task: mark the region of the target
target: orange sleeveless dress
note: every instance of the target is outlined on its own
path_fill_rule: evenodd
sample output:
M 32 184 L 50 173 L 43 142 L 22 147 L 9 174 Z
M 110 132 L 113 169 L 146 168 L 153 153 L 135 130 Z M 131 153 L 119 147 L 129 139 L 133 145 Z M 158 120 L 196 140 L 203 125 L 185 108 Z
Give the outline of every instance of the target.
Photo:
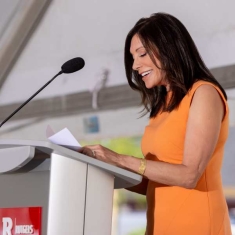
M 183 99 L 180 104 L 179 108 L 169 113 L 165 112 L 158 114 L 156 118 L 151 118 L 148 126 L 146 126 L 141 145 L 143 153 L 146 159 L 159 161 L 163 161 L 176 164 L 181 164 L 183 159 L 184 143 L 186 128 L 190 105 L 194 94 L 197 88 L 203 84 L 209 84 L 216 88 L 224 102 L 225 108 L 225 115 L 223 120 L 217 145 L 213 154 L 205 170 L 194 189 L 187 189 L 182 187 L 165 185 L 150 181 L 148 183 L 146 198 L 147 198 L 147 222 L 146 235 L 231 235 L 231 228 L 226 201 L 224 197 L 220 173 L 221 169 L 224 151 L 224 147 L 228 134 L 228 129 L 229 125 L 228 118 L 228 106 L 226 101 L 223 96 L 222 92 L 215 86 L 209 82 L 199 81 L 194 84 L 192 88 Z

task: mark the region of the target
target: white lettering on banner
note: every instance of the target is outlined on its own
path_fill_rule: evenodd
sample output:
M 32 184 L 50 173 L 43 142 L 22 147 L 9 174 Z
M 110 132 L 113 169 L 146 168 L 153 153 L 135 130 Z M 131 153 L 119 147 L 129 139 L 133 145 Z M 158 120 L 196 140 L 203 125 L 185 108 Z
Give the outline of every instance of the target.
M 2 218 L 3 228 L 2 235 L 12 235 L 13 221 L 10 217 L 4 217 Z M 15 234 L 33 234 L 34 232 L 34 230 L 33 225 L 16 225 L 16 218 L 15 220 Z
M 34 232 L 33 225 L 16 225 L 15 228 L 15 234 L 33 234 Z
M 11 231 L 13 226 L 13 222 L 11 218 L 7 217 L 3 217 L 2 219 L 3 227 L 3 235 L 12 235 Z

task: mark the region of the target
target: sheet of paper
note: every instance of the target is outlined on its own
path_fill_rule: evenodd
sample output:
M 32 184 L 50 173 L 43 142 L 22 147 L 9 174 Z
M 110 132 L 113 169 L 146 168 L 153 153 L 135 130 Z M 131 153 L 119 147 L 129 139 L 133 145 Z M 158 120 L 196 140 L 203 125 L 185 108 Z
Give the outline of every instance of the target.
M 72 134 L 67 128 L 65 128 L 60 131 L 56 133 L 54 132 L 52 128 L 48 125 L 46 131 L 46 135 L 49 141 L 50 141 L 55 144 L 60 145 L 73 150 L 78 150 L 82 147 L 81 146 L 74 136 Z

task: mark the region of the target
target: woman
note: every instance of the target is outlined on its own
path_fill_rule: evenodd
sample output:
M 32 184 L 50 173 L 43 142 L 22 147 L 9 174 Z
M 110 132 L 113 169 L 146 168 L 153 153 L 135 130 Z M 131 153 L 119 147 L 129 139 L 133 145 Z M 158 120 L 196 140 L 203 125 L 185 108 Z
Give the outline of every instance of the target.
M 92 157 L 143 175 L 143 183 L 128 189 L 147 196 L 147 224 L 146 235 L 227 235 L 231 234 L 231 229 L 226 202 L 223 193 L 220 172 L 223 158 L 224 148 L 228 133 L 228 109 L 226 93 L 207 68 L 201 58 L 194 43 L 186 29 L 179 20 L 169 14 L 158 13 L 146 18 L 140 19 L 127 35 L 125 46 L 125 66 L 128 82 L 131 87 L 140 92 L 146 112 L 150 114 L 150 120 L 142 139 L 142 151 L 144 155 L 144 159 L 118 154 L 100 145 L 87 146 L 82 148 L 81 152 Z

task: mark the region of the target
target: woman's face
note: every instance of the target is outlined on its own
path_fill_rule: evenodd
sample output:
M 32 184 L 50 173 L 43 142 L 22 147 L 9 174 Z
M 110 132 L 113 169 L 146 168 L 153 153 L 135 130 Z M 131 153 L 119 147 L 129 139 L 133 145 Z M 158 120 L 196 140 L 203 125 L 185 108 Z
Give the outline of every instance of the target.
M 130 52 L 132 54 L 134 62 L 132 68 L 138 72 L 142 77 L 143 82 L 144 81 L 146 88 L 150 89 L 156 86 L 163 85 L 167 85 L 164 81 L 164 75 L 163 71 L 158 68 L 161 68 L 161 64 L 159 60 L 155 57 L 154 56 L 157 65 L 158 67 L 155 66 L 147 52 L 138 36 L 139 35 L 134 35 L 131 41 Z

